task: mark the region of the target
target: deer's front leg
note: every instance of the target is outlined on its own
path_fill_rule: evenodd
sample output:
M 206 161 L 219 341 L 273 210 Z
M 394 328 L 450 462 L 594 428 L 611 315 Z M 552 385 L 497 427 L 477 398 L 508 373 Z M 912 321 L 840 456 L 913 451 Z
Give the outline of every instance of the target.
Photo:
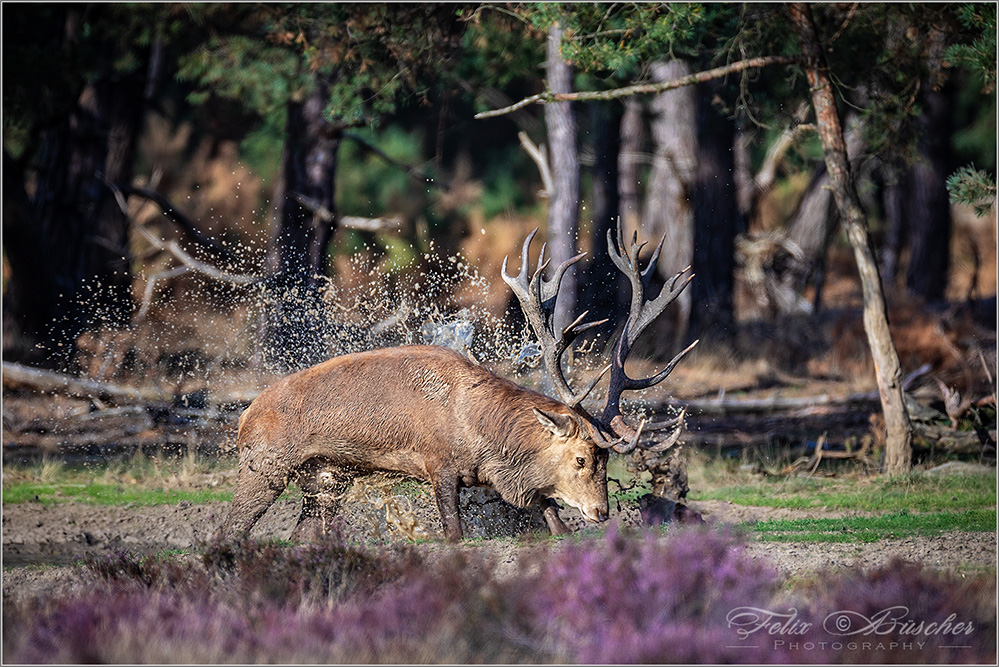
M 552 535 L 564 535 L 572 532 L 560 518 L 557 512 L 558 506 L 556 502 L 551 498 L 547 498 L 542 501 L 544 518 Z
M 445 537 L 449 541 L 454 542 L 461 541 L 463 534 L 459 513 L 458 496 L 458 488 L 459 476 L 454 471 L 442 470 L 436 476 L 432 483 Z

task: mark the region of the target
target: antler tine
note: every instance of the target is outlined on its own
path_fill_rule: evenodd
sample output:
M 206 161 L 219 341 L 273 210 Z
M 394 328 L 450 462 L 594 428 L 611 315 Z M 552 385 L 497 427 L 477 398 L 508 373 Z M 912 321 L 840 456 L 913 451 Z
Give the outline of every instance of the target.
M 642 272 L 643 285 L 648 288 L 656 269 L 662 248 L 666 239 L 665 233 L 661 238 L 654 251 L 646 267 Z M 672 283 L 669 289 L 672 290 Z M 689 266 L 685 270 L 690 268 Z
M 657 453 L 664 451 L 676 444 L 683 430 L 686 408 L 683 408 L 676 418 L 663 422 L 648 423 L 644 418 L 633 431 L 630 427 L 618 425 L 618 430 L 623 430 L 624 434 L 613 440 L 603 440 L 597 442 L 598 446 L 605 448 L 611 448 L 622 454 L 628 454 L 637 447 Z M 640 443 L 641 436 L 646 432 L 653 432 L 674 426 L 676 427 L 672 433 L 663 440 L 652 443 Z
M 686 407 L 684 407 L 678 416 L 671 419 L 656 422 L 646 423 L 645 428 L 649 432 L 663 430 L 674 427 L 681 423 L 682 423 L 686 411 Z
M 547 305 L 551 301 L 551 306 L 554 311 L 554 301 L 557 297 L 563 277 L 569 267 L 581 260 L 587 254 L 583 252 L 562 262 L 556 269 L 551 279 L 547 281 L 542 281 L 542 302 Z
M 679 271 L 676 275 L 674 275 L 669 284 L 669 291 L 673 290 L 679 278 L 687 272 L 691 270 L 692 266 L 689 265 Z M 694 274 L 688 277 L 688 282 L 692 279 Z
M 522 247 L 520 273 L 515 277 L 507 275 L 508 257 L 503 260 L 502 277 L 517 297 L 523 312 L 542 349 L 542 357 L 549 376 L 560 398 L 570 407 L 582 412 L 580 405 L 599 380 L 603 373 L 592 381 L 582 392 L 574 393 L 565 377 L 561 364 L 562 355 L 580 334 L 607 321 L 581 323 L 588 313 L 584 313 L 561 331 L 556 333 L 554 322 L 555 307 L 562 280 L 569 267 L 584 257 L 582 253 L 563 262 L 556 268 L 551 278 L 546 280 L 542 274 L 551 261 L 544 258 L 547 244 L 543 244 L 536 269 L 529 279 L 529 247 L 536 233 L 536 228 L 527 236 Z
M 693 341 L 689 346 L 679 353 L 658 373 L 650 377 L 643 379 L 633 379 L 624 374 L 624 389 L 633 390 L 642 390 L 656 385 L 668 377 L 679 361 L 697 345 L 700 339 Z
M 696 345 L 696 341 L 674 357 L 665 368 L 648 378 L 636 379 L 629 377 L 624 369 L 624 364 L 640 334 L 673 302 L 692 280 L 694 274 L 688 274 L 690 267 L 684 269 L 667 282 L 656 298 L 648 299 L 646 292 L 665 242 L 665 235 L 658 243 L 648 263 L 643 269 L 640 265 L 639 254 L 645 244 L 638 242 L 636 233 L 630 246 L 626 248 L 623 243 L 624 235 L 619 218 L 616 230 L 608 230 L 608 254 L 615 265 L 629 280 L 632 290 L 630 312 L 613 351 L 610 385 L 605 401 L 601 419 L 616 435 L 625 434 L 628 438 L 635 432 L 625 424 L 620 412 L 620 396 L 623 391 L 646 389 L 663 381 L 673 370 L 678 362 Z M 680 279 L 687 273 L 685 281 Z M 645 430 L 651 430 L 646 423 Z
M 643 448 L 656 453 L 664 451 L 677 443 L 684 427 L 684 419 L 687 408 L 683 408 L 676 419 L 677 427 L 667 438 L 657 443 L 644 446 Z

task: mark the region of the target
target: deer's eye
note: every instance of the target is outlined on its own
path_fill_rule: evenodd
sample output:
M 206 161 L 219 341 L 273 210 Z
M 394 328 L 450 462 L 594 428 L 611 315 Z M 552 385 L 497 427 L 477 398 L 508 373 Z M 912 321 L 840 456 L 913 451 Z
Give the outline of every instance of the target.
M 585 459 L 582 457 L 576 457 L 576 461 L 577 465 L 581 468 L 585 467 Z

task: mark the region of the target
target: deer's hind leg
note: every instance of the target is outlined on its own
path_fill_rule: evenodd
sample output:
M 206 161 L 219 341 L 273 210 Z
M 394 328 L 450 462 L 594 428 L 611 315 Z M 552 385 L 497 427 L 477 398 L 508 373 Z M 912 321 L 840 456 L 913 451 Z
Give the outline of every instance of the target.
M 224 539 L 239 538 L 248 536 L 253 526 L 271 506 L 287 486 L 289 479 L 289 469 L 285 462 L 266 449 L 252 446 L 241 450 L 236 487 L 232 504 L 226 518 L 215 534 L 215 539 Z
M 290 540 L 296 542 L 315 541 L 323 537 L 332 527 L 334 518 L 339 510 L 343 498 L 349 490 L 353 482 L 353 473 L 322 458 L 311 458 L 295 470 L 296 481 L 303 493 L 303 508 Z

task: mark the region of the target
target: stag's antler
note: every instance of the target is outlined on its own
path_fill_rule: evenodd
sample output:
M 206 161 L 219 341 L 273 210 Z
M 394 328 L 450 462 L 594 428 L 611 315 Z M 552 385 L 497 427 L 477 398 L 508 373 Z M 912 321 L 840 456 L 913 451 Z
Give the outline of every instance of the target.
M 644 420 L 635 428 L 626 423 L 620 411 L 620 396 L 623 391 L 647 389 L 663 381 L 683 357 L 696 345 L 696 341 L 674 357 L 664 369 L 649 378 L 637 379 L 629 377 L 624 370 L 624 363 L 641 333 L 674 301 L 694 277 L 690 274 L 680 283 L 690 266 L 676 274 L 654 299 L 648 300 L 645 293 L 655 269 L 665 238 L 659 243 L 645 269 L 639 270 L 639 253 L 645 244 L 638 244 L 636 234 L 626 253 L 619 219 L 615 236 L 608 230 L 608 252 L 613 262 L 629 279 L 632 289 L 630 312 L 613 352 L 612 363 L 606 367 L 580 393 L 573 392 L 564 374 L 561 363 L 562 355 L 580 334 L 608 320 L 584 323 L 587 311 L 560 332 L 555 331 L 554 320 L 555 306 L 563 276 L 569 267 L 584 257 L 585 252 L 569 259 L 556 268 L 552 277 L 547 280 L 541 275 L 550 262 L 544 258 L 546 245 L 542 246 L 537 268 L 529 279 L 529 247 L 538 229 L 529 234 L 522 247 L 520 273 L 515 277 L 507 274 L 508 257 L 504 259 L 502 270 L 503 279 L 518 297 L 522 310 L 541 346 L 544 364 L 559 396 L 579 417 L 590 424 L 598 445 L 623 453 L 628 453 L 638 446 L 642 434 L 672 429 L 672 433 L 664 439 L 641 447 L 656 451 L 665 450 L 676 442 L 682 430 L 685 410 L 672 420 L 649 423 Z M 596 420 L 580 404 L 609 369 L 611 373 L 610 385 L 601 416 Z
M 610 384 L 601 415 L 601 422 L 619 437 L 611 444 L 617 452 L 626 453 L 635 448 L 642 433 L 674 429 L 669 437 L 645 448 L 660 452 L 676 443 L 682 429 L 685 409 L 673 420 L 649 423 L 644 421 L 636 428 L 627 425 L 620 411 L 620 396 L 624 390 L 642 390 L 653 386 L 666 379 L 680 360 L 698 344 L 696 340 L 672 359 L 664 369 L 652 376 L 640 379 L 631 378 L 624 370 L 624 364 L 640 335 L 680 294 L 694 277 L 689 266 L 680 271 L 663 287 L 658 296 L 649 300 L 646 295 L 666 237 L 660 240 L 644 270 L 639 268 L 639 254 L 646 243 L 638 244 L 636 232 L 626 253 L 620 218 L 615 233 L 608 229 L 608 253 L 616 267 L 629 278 L 632 293 L 629 314 L 613 352 L 611 367 Z
M 508 257 L 504 258 L 502 276 L 519 300 L 523 312 L 542 349 L 542 357 L 552 383 L 563 402 L 583 417 L 589 417 L 580 405 L 610 367 L 606 368 L 578 393 L 573 392 L 564 374 L 561 363 L 562 356 L 580 334 L 596 326 L 606 323 L 606 319 L 599 321 L 583 323 L 588 311 L 583 313 L 560 332 L 556 334 L 554 319 L 555 307 L 563 276 L 570 266 L 584 257 L 586 253 L 582 253 L 563 262 L 556 268 L 552 277 L 547 280 L 541 275 L 551 261 L 545 259 L 546 244 L 542 245 L 537 268 L 529 280 L 529 247 L 536 233 L 536 228 L 526 238 L 522 247 L 520 273 L 515 277 L 507 274 Z

